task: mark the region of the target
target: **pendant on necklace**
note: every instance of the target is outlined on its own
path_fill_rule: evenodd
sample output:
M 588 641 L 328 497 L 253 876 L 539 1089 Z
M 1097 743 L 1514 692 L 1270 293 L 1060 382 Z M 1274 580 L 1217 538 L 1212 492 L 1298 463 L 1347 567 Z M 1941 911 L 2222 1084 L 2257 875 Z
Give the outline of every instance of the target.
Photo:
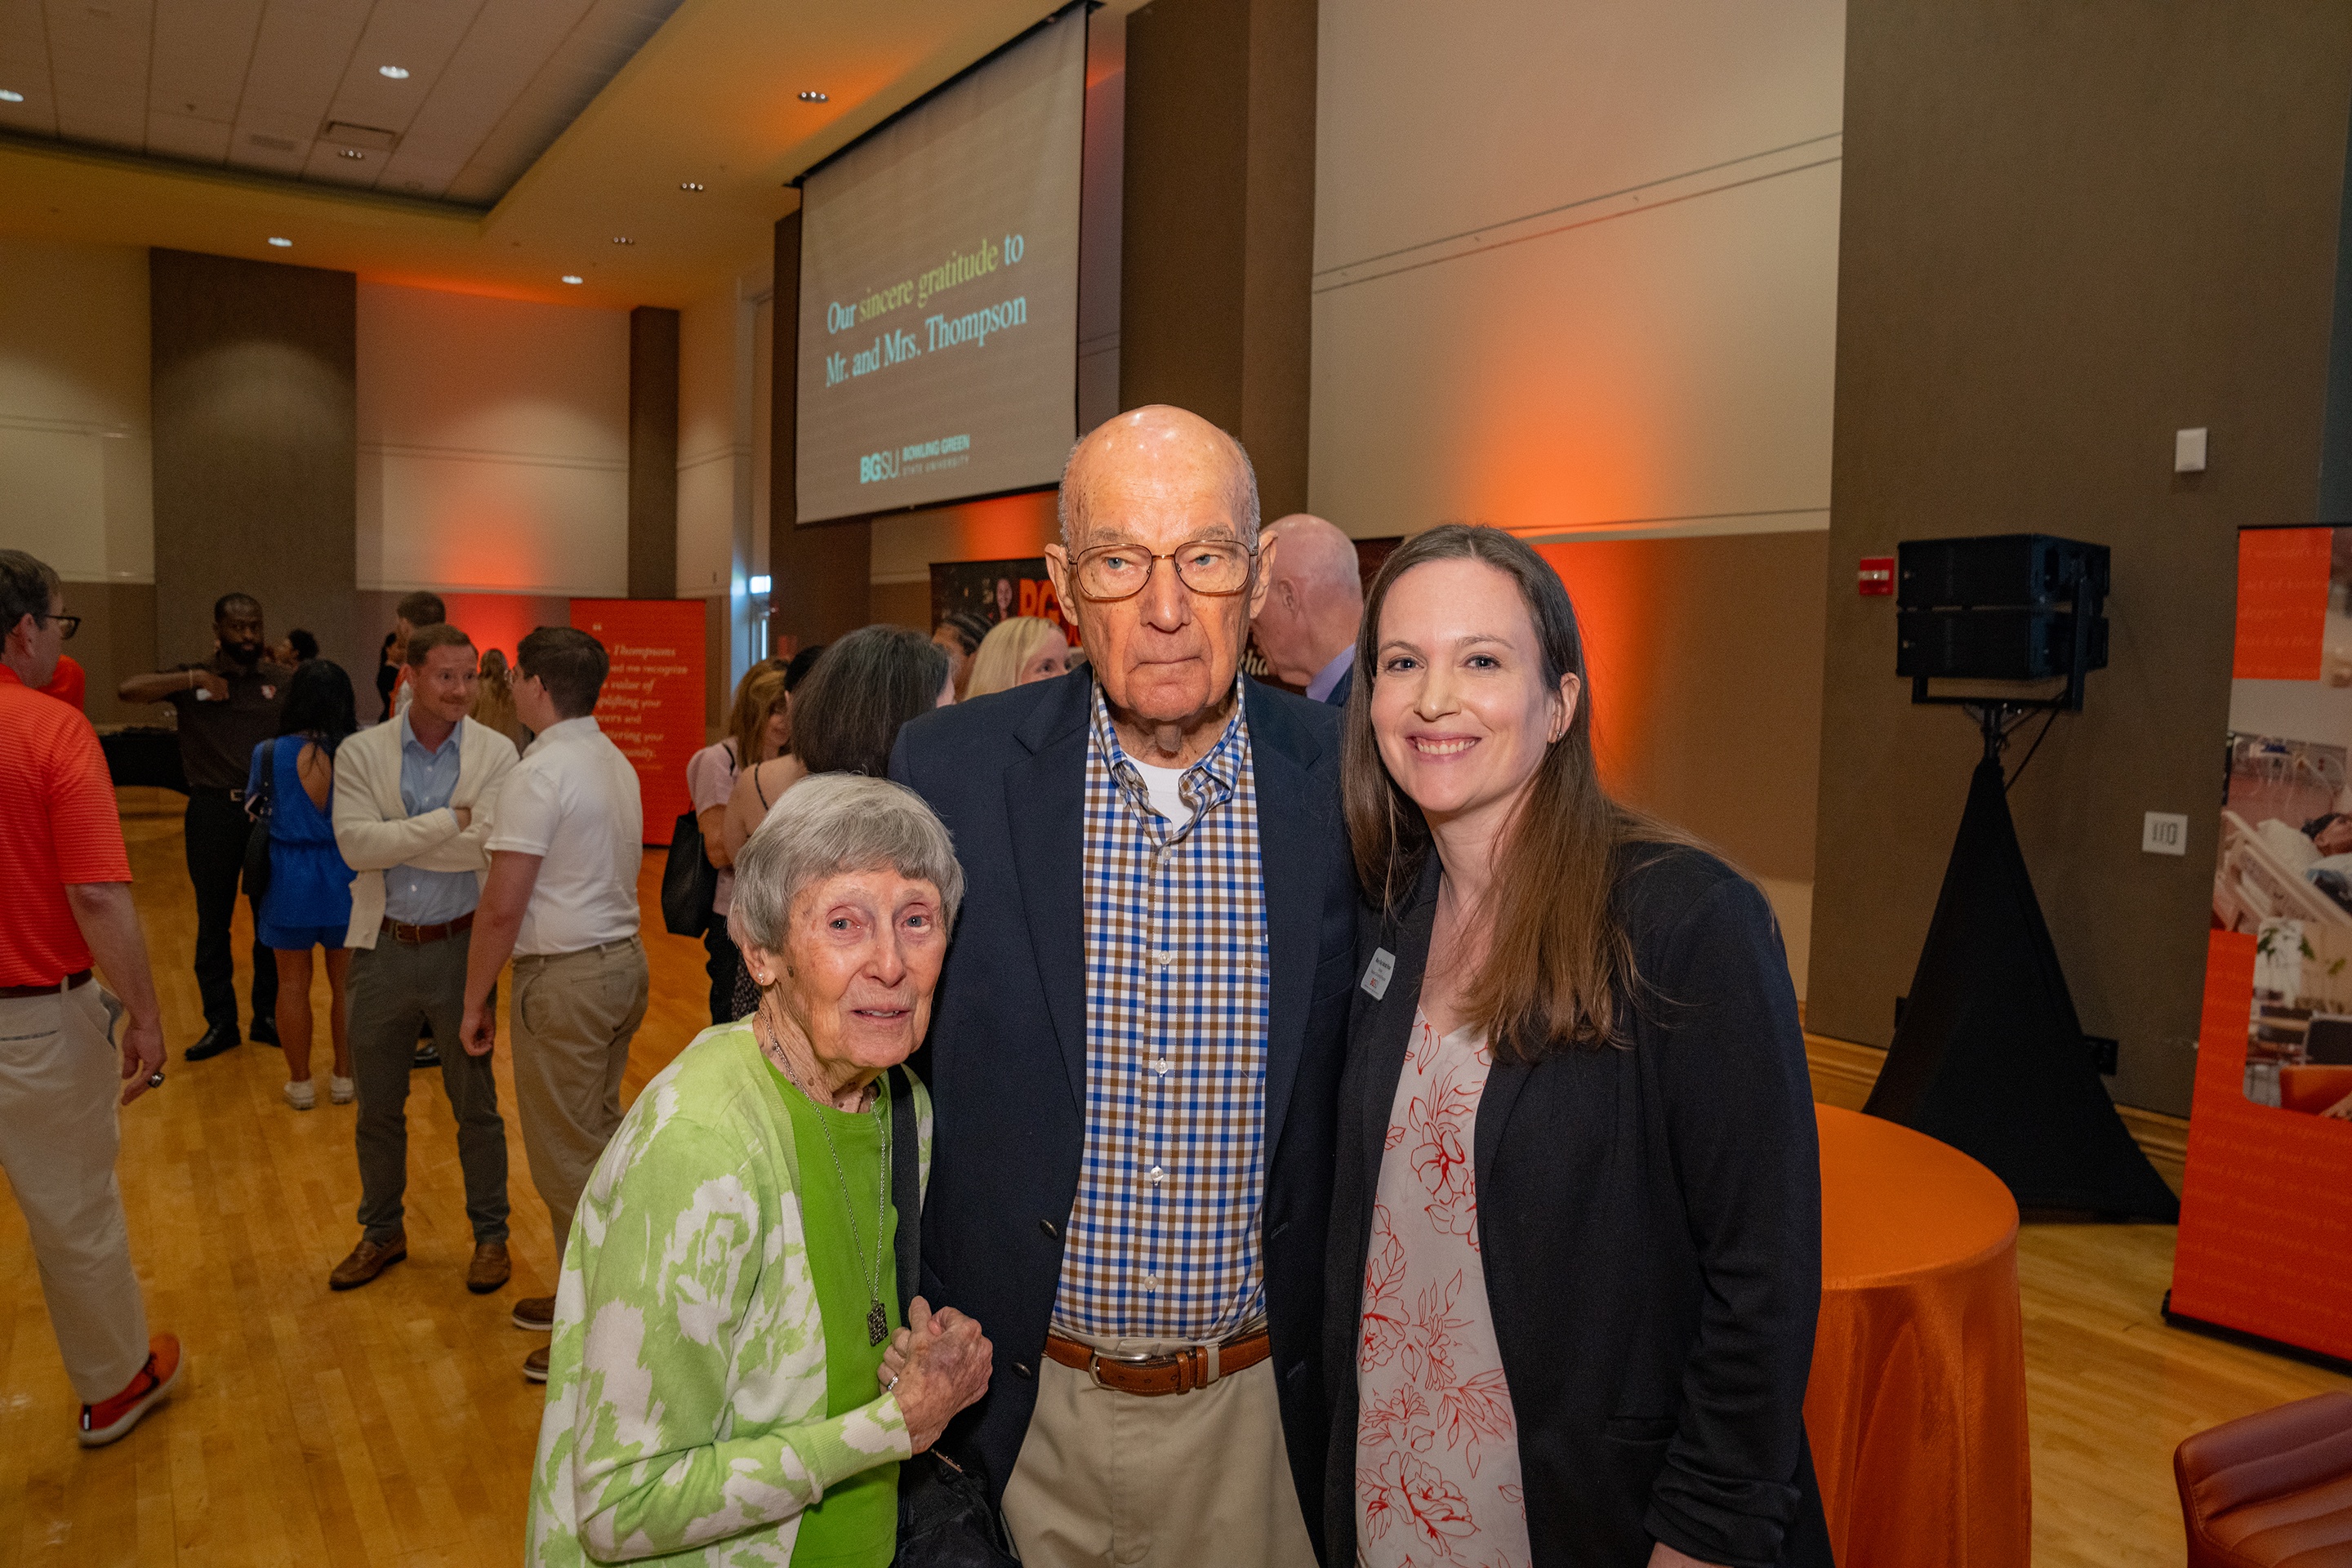
M 870 1345 L 881 1345 L 889 1334 L 887 1319 L 882 1303 L 878 1300 L 872 1300 L 866 1319 Z

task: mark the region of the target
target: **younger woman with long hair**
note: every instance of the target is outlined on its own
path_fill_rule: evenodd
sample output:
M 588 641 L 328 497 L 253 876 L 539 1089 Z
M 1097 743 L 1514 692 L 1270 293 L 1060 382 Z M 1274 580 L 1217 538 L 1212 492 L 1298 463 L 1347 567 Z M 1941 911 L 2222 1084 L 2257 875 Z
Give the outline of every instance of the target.
M 482 651 L 478 664 L 478 680 L 467 717 L 506 736 L 520 751 L 528 746 L 531 738 L 520 721 L 510 689 L 509 660 L 501 649 L 494 647 Z
M 308 1111 L 316 1102 L 310 1066 L 312 948 L 322 948 L 331 996 L 332 1058 L 330 1099 L 338 1105 L 355 1099 L 349 1037 L 348 975 L 352 873 L 337 848 L 332 824 L 333 759 L 337 746 L 357 728 L 353 686 L 341 666 L 320 658 L 300 665 L 289 684 L 276 739 L 255 748 L 245 798 L 256 801 L 268 767 L 272 807 L 268 821 L 270 876 L 258 917 L 258 941 L 273 951 L 278 981 L 275 1022 L 289 1077 L 283 1092 L 292 1109 Z
M 723 831 L 729 801 L 740 768 L 776 758 L 787 750 L 792 731 L 787 672 L 773 661 L 764 661 L 749 671 L 736 687 L 726 736 L 696 752 L 688 760 L 687 773 L 690 799 L 703 839 L 705 856 L 717 873 L 712 918 L 703 932 L 712 1024 L 732 1023 L 737 1016 L 730 1008 L 741 960 L 727 927 L 734 884 L 733 861 Z
M 1559 575 L 1526 544 L 1494 529 L 1445 525 L 1408 540 L 1383 564 L 1366 605 L 1344 732 L 1344 812 L 1369 909 L 1339 1111 L 1325 1349 L 1335 1424 L 1325 1508 L 1329 1561 L 1382 1567 L 1433 1559 L 1597 1568 L 1831 1563 L 1830 1548 L 1801 1422 L 1821 1281 L 1818 1152 L 1801 1035 L 1779 931 L 1756 887 L 1686 836 L 1609 798 L 1593 761 L 1591 686 L 1574 610 Z
M 982 640 L 958 699 L 966 700 L 1067 673 L 1069 647 L 1066 636 L 1059 623 L 1038 616 L 1015 616 L 999 623 Z

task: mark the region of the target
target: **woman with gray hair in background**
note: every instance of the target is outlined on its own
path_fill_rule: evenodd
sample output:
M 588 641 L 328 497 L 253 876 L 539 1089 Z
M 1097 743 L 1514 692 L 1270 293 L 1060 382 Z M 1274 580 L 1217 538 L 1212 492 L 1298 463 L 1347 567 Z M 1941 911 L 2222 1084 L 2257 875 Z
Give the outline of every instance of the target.
M 883 1367 L 899 1321 L 892 1185 L 893 1094 L 910 1100 L 919 1172 L 929 1173 L 929 1097 L 910 1073 L 883 1080 L 921 1041 L 964 881 L 944 827 L 917 795 L 886 780 L 841 773 L 803 780 L 738 855 L 730 927 L 760 995 L 751 1018 L 703 1032 L 639 1097 L 599 1161 L 572 1227 L 559 1284 L 546 1405 L 533 1474 L 527 1560 L 543 1565 L 693 1552 L 695 1562 L 809 1561 L 883 1568 L 896 1552 L 898 1463 L 929 1447 L 953 1415 L 986 1392 L 992 1352 L 977 1321 L 913 1299 L 903 1341 Z

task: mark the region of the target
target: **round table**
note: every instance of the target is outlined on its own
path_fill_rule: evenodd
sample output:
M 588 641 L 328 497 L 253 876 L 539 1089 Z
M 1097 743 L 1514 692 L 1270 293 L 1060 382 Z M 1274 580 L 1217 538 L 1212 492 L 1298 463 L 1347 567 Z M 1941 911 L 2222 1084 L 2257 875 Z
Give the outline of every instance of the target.
M 1861 1568 L 2023 1563 L 2031 1558 L 2031 1490 L 2021 1328 L 2015 1251 L 2018 1212 L 2010 1192 L 1987 1168 L 1944 1143 L 1882 1119 L 1817 1104 L 1822 1163 L 1823 1292 L 1804 1416 L 1837 1562 Z

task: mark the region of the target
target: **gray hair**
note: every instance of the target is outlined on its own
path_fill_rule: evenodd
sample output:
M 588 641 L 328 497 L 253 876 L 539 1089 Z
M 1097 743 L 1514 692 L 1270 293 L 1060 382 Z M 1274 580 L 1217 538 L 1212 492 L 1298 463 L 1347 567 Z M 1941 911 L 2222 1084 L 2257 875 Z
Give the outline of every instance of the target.
M 784 945 L 793 904 L 803 890 L 834 875 L 890 868 L 910 879 L 930 881 L 940 893 L 944 929 L 951 935 L 965 881 L 947 829 L 919 795 L 891 781 L 854 774 L 828 773 L 806 777 L 787 789 L 734 859 L 735 882 L 729 922 L 738 946 L 780 952 Z
M 1254 467 L 1243 444 L 1228 432 L 1218 429 L 1234 463 L 1228 500 L 1240 537 L 1254 556 L 1257 552 L 1261 523 L 1261 502 Z M 1072 485 L 1073 475 L 1089 436 L 1083 436 L 1074 445 L 1066 459 L 1057 490 L 1056 508 L 1060 539 L 1066 551 L 1072 549 L 1074 535 L 1083 534 L 1088 522 L 1082 488 Z

